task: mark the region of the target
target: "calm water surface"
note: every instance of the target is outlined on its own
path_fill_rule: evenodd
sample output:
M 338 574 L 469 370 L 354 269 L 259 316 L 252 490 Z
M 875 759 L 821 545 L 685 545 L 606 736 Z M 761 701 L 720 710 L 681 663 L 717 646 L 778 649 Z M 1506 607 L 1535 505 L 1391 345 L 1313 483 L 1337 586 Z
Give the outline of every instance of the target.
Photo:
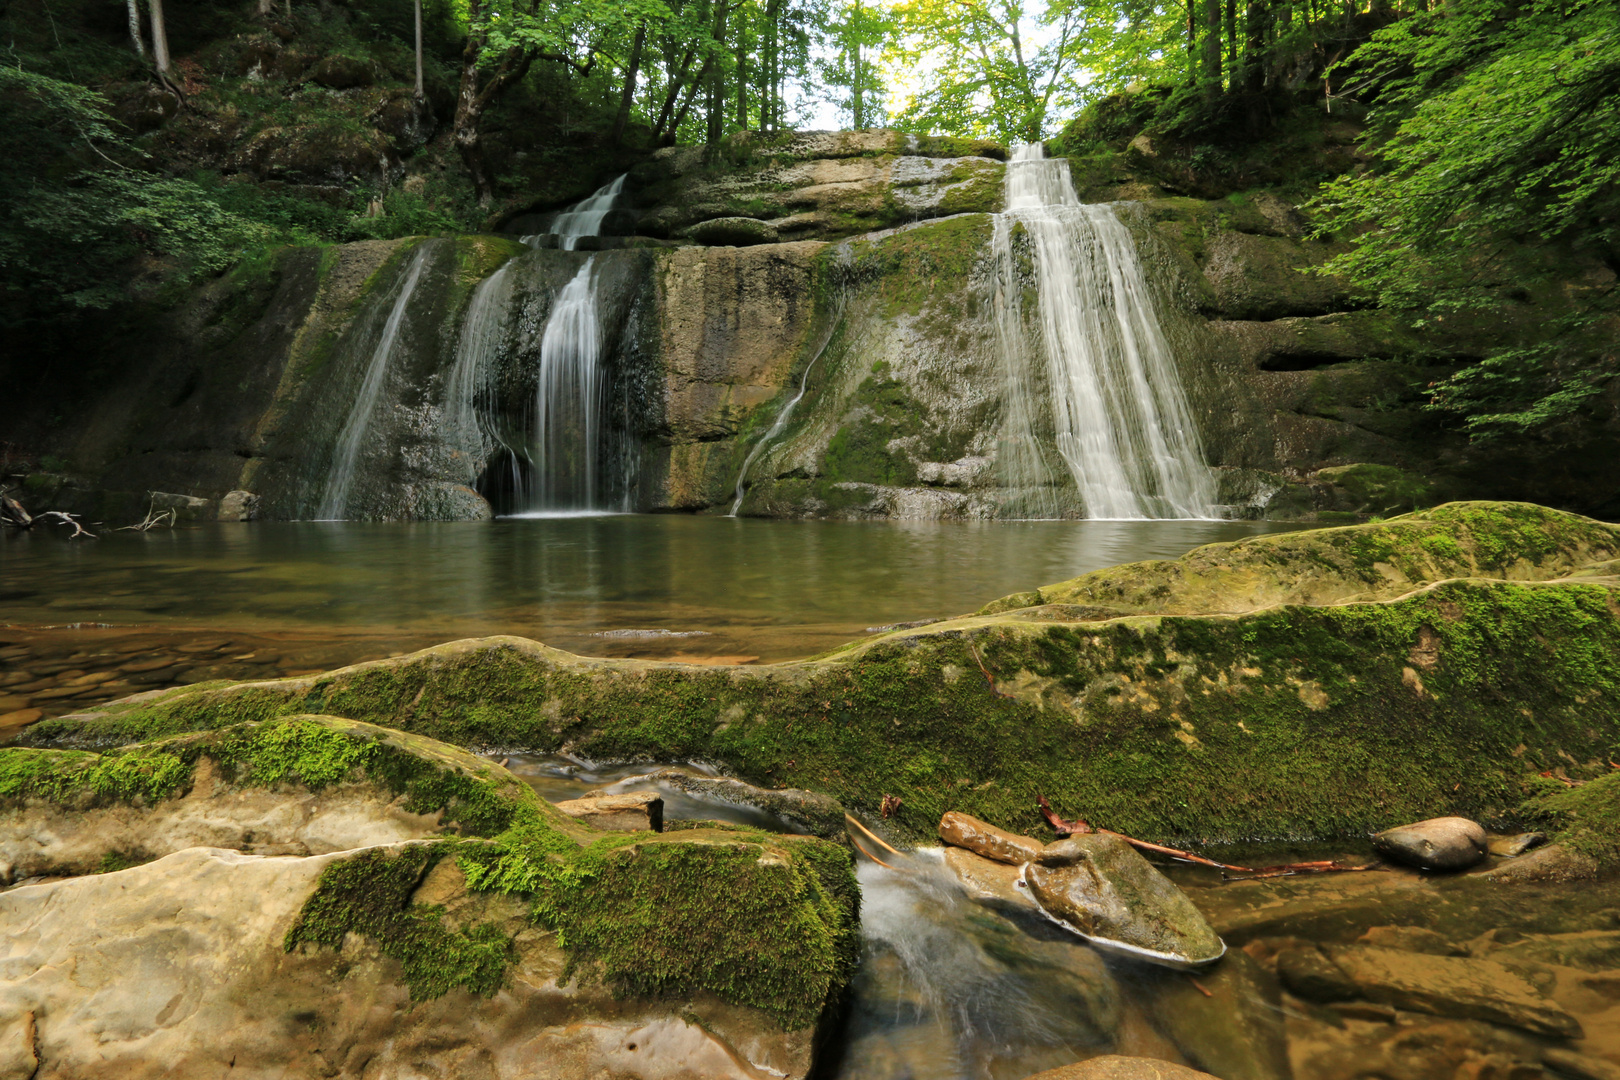
M 1183 521 L 1139 522 L 848 523 L 625 515 L 470 523 L 255 523 L 136 533 L 106 533 L 96 541 L 67 542 L 59 533 L 0 534 L 0 622 L 23 627 L 97 622 L 114 626 L 210 627 L 252 632 L 304 631 L 377 635 L 412 646 L 478 634 L 517 634 L 584 654 L 778 660 L 815 654 L 885 624 L 969 613 L 994 598 L 1119 563 L 1177 556 L 1201 544 L 1296 527 L 1272 523 Z

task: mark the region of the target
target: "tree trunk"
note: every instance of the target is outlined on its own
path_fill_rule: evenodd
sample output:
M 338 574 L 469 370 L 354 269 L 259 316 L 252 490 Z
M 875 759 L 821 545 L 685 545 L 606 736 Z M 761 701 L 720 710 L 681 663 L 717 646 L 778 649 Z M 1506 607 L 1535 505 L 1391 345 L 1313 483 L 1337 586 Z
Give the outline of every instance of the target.
M 414 0 L 415 44 L 415 99 L 419 102 L 425 98 L 423 62 L 423 31 L 422 0 Z
M 153 60 L 155 69 L 163 81 L 168 82 L 170 67 L 170 58 L 165 26 L 162 0 L 148 0 L 151 25 Z
M 637 83 L 645 41 L 646 25 L 644 20 L 638 25 L 627 70 L 619 107 L 611 133 L 610 140 L 613 145 L 620 145 L 627 127 Z
M 138 56 L 143 63 L 147 62 L 148 56 L 141 30 L 141 22 L 137 0 L 127 0 L 127 5 L 129 29 L 132 43 Z
M 1265 74 L 1264 53 L 1270 12 L 1265 0 L 1249 0 L 1246 15 L 1246 39 L 1243 65 L 1245 88 L 1251 93 L 1260 94 L 1264 89 Z
M 493 198 L 494 186 L 483 152 L 480 125 L 482 113 L 487 100 L 481 93 L 479 66 L 479 58 L 482 51 L 482 36 L 475 23 L 481 13 L 479 0 L 473 0 L 468 38 L 464 46 L 456 109 L 453 124 L 453 140 L 473 183 L 480 206 L 487 206 Z
M 1236 0 L 1225 0 L 1225 21 L 1227 45 L 1226 50 L 1226 70 L 1233 89 L 1237 89 L 1239 62 L 1237 27 Z
M 1222 70 L 1221 55 L 1222 49 L 1221 0 L 1204 0 L 1205 9 L 1204 32 L 1204 69 L 1202 74 L 1207 94 L 1217 95 L 1221 92 Z
M 256 13 L 259 18 L 263 19 L 267 19 L 274 15 L 274 0 L 258 0 Z
M 737 36 L 736 53 L 738 98 L 737 99 L 737 121 L 740 129 L 746 131 L 750 129 L 748 102 L 748 85 L 747 48 L 746 34 L 743 27 L 739 26 L 736 32 Z
M 1196 0 L 1185 0 L 1187 13 L 1186 27 L 1187 39 L 1186 45 L 1187 53 L 1187 82 L 1189 86 L 1196 84 L 1198 75 Z

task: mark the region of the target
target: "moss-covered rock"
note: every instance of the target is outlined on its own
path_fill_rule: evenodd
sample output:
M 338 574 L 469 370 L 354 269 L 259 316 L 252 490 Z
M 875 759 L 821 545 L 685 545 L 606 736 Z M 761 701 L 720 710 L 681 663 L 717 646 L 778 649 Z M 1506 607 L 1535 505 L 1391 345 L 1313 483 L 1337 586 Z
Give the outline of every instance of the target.
M 1141 564 L 1081 580 L 1111 604 L 1131 603 L 1158 613 L 1121 616 L 1064 603 L 992 613 L 882 635 L 811 661 L 739 669 L 581 658 L 515 637 L 470 640 L 316 676 L 167 693 L 37 725 L 25 736 L 33 745 L 103 745 L 320 709 L 459 743 L 574 751 L 593 757 L 718 760 L 751 781 L 821 791 L 871 814 L 888 794 L 903 800 L 894 829 L 924 836 L 945 810 L 960 810 L 1022 832 L 1038 827 L 1035 796 L 1046 793 L 1062 813 L 1135 835 L 1159 839 L 1354 834 L 1446 813 L 1491 820 L 1514 812 L 1528 771 L 1615 754 L 1620 738 L 1609 703 L 1620 690 L 1620 584 L 1605 576 L 1561 580 L 1582 563 L 1614 558 L 1614 528 L 1534 507 L 1459 504 L 1380 524 L 1297 535 L 1292 547 L 1214 545 L 1175 563 Z M 1240 599 L 1270 581 L 1271 607 Z M 1189 606 L 1238 614 L 1182 614 Z M 1217 579 L 1238 593 L 1223 600 Z
M 561 814 L 503 768 L 427 737 L 331 716 L 302 715 L 237 724 L 99 753 L 30 749 L 0 749 L 0 809 L 12 838 L 0 852 L 9 873 L 95 872 L 96 845 L 128 866 L 206 844 L 305 856 L 353 851 L 327 864 L 285 937 L 285 948 L 340 948 L 349 933 L 365 935 L 399 966 L 413 998 L 434 999 L 457 987 L 488 997 L 504 985 L 510 965 L 521 961 L 511 927 L 465 917 L 447 924 L 441 908 L 412 899 L 439 861 L 452 859 L 468 893 L 510 896 L 530 923 L 555 933 L 563 964 L 562 978 L 644 1000 L 704 994 L 761 1012 L 786 1031 L 812 1027 L 849 979 L 857 953 L 858 898 L 848 849 L 821 840 L 740 830 L 689 829 L 668 835 L 605 833 Z M 351 848 L 310 842 L 312 805 L 298 793 L 328 789 L 348 795 L 347 814 L 382 818 L 390 808 L 414 815 L 415 835 L 373 830 Z M 249 831 L 231 828 L 254 792 L 266 792 L 281 812 L 256 806 Z M 362 799 L 365 788 L 384 798 Z

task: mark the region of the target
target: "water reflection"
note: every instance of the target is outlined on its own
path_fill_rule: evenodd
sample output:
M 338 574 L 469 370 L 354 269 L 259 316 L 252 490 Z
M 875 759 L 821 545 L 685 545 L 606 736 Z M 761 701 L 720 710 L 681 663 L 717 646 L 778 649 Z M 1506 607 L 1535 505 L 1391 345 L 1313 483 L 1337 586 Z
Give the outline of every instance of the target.
M 708 517 L 624 515 L 451 523 L 254 523 L 144 533 L 108 533 L 96 542 L 67 543 L 59 535 L 6 533 L 0 540 L 0 619 L 17 624 L 107 623 L 228 626 L 248 630 L 386 631 L 430 642 L 453 637 L 511 632 L 595 656 L 708 656 L 773 660 L 809 655 L 860 635 L 866 627 L 970 612 L 996 597 L 1118 563 L 1177 556 L 1200 544 L 1291 528 L 1266 522 L 790 522 Z M 707 631 L 709 638 L 593 636 L 619 629 Z

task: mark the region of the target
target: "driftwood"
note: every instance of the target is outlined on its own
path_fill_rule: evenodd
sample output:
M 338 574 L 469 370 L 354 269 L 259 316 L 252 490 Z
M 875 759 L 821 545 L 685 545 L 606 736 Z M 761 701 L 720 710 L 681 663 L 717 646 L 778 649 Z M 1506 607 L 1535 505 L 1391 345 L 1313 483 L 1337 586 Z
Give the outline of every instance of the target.
M 77 515 L 61 511 L 45 511 L 31 516 L 22 505 L 3 491 L 0 491 L 0 524 L 18 529 L 29 530 L 37 523 L 45 521 L 53 521 L 71 526 L 74 531 L 71 538 L 85 537 L 95 539 L 95 535 L 84 528 Z
M 140 531 L 145 532 L 158 527 L 166 527 L 173 528 L 177 521 L 177 513 L 175 509 L 171 508 L 161 511 L 156 511 L 153 505 L 149 504 L 148 513 L 142 521 L 133 525 L 123 527 L 117 531 Z
M 1244 875 L 1237 880 L 1250 880 L 1308 873 L 1349 872 L 1382 869 L 1378 863 L 1356 866 L 1325 860 L 1258 867 L 1246 867 L 1214 861 L 1191 852 L 1139 840 L 1111 830 L 1096 828 L 1082 819 L 1068 821 L 1058 816 L 1052 809 L 1047 799 L 1038 795 L 1038 803 L 1045 819 L 1061 837 L 1079 834 L 1103 834 L 1115 836 L 1142 851 L 1163 855 L 1180 860 L 1221 870 L 1224 876 L 1235 874 Z

